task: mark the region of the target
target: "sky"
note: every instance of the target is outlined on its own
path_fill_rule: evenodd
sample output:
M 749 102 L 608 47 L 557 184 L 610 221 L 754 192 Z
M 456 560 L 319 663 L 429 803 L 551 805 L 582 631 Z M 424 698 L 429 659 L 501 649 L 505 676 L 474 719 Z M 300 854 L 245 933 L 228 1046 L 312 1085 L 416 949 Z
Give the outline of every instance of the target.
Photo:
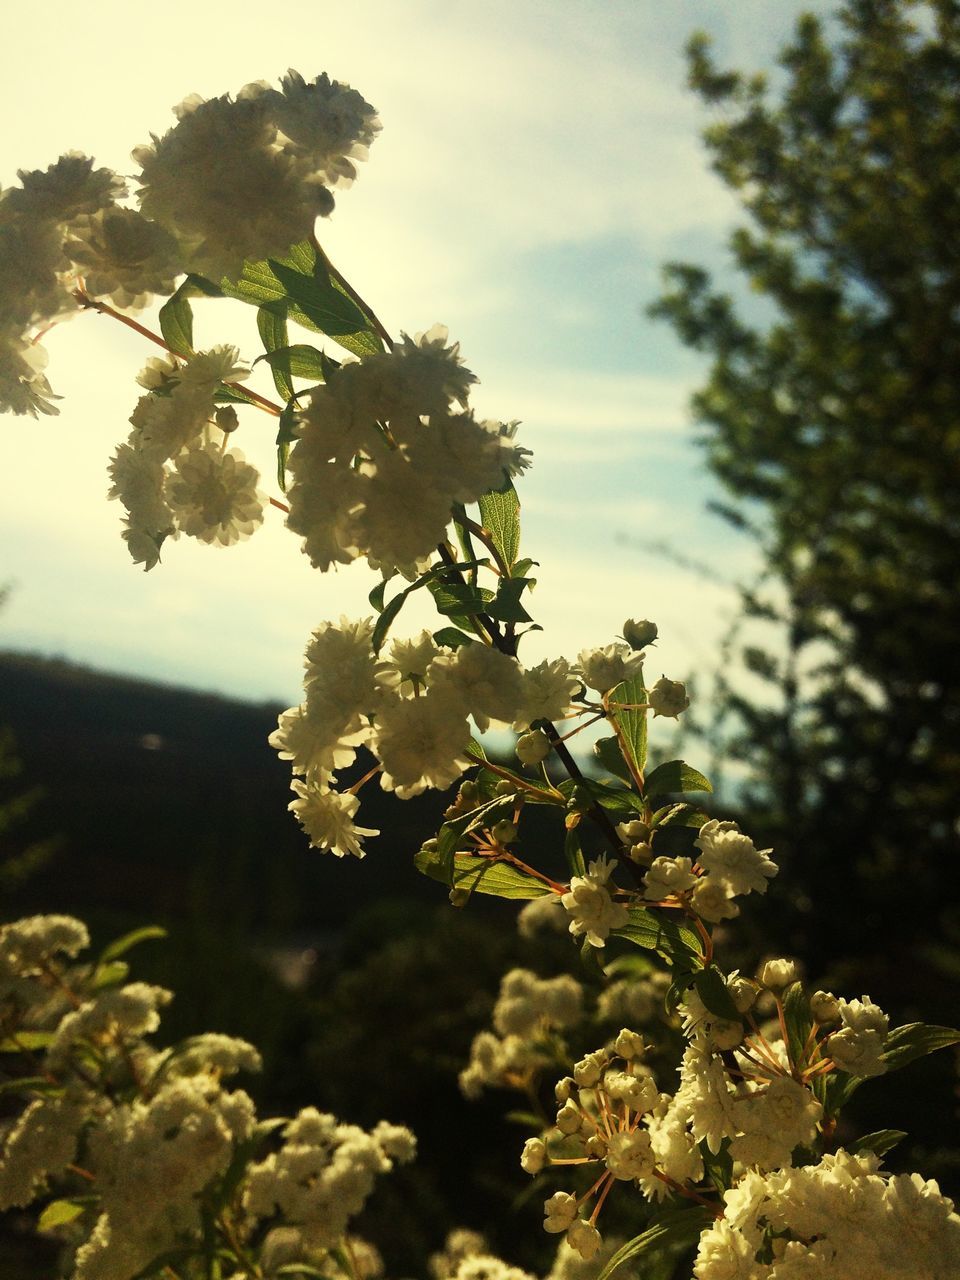
M 757 558 L 751 545 L 705 509 L 721 492 L 704 467 L 686 404 L 708 367 L 643 310 L 657 296 L 660 265 L 678 258 L 721 270 L 738 208 L 711 170 L 699 134 L 709 118 L 685 86 L 683 43 L 694 28 L 709 31 L 724 66 L 767 68 L 800 11 L 829 7 L 792 0 L 511 0 L 367 0 L 362 6 L 281 0 L 259 7 L 170 0 L 161 7 L 97 0 L 79 17 L 74 2 L 17 7 L 0 56 L 0 186 L 13 185 L 18 168 L 44 168 L 71 148 L 132 176 L 131 149 L 173 125 L 171 107 L 192 92 L 208 98 L 296 68 L 309 79 L 323 71 L 356 87 L 378 110 L 384 127 L 356 181 L 317 232 L 329 256 L 394 333 L 445 324 L 480 383 L 471 400 L 481 415 L 522 422 L 518 441 L 534 451 L 533 468 L 520 482 L 525 554 L 541 562 L 531 609 L 544 631 L 524 641 L 529 661 L 611 642 L 627 617 L 649 617 L 661 626 L 656 662 L 671 679 L 714 668 L 718 644 L 736 607 L 734 582 L 751 577 Z M 121 508 L 106 501 L 106 467 L 140 391 L 133 379 L 151 351 L 146 341 L 104 317 L 83 314 L 48 334 L 51 383 L 62 399 L 59 418 L 0 420 L 0 582 L 13 588 L 0 614 L 0 647 L 36 651 L 111 670 L 253 699 L 298 700 L 302 650 L 313 627 L 342 613 L 365 617 L 375 578 L 363 562 L 324 576 L 312 569 L 277 511 L 250 541 L 222 551 L 182 537 L 147 575 L 131 564 L 119 535 Z M 196 306 L 198 343 L 236 342 L 248 360 L 260 353 L 252 308 L 215 300 Z M 271 422 L 244 420 L 238 442 L 272 487 Z M 404 635 L 431 623 L 426 599 L 402 614 L 395 630 Z M 657 548 L 711 567 L 715 581 L 680 567 Z

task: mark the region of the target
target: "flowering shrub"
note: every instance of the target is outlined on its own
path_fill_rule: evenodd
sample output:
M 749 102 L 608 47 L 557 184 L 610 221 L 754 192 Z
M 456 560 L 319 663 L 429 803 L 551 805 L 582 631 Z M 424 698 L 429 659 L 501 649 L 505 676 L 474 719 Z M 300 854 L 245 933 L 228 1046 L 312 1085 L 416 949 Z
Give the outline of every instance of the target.
M 364 787 L 376 784 L 404 799 L 461 782 L 454 801 L 413 862 L 462 908 L 477 893 L 524 901 L 521 928 L 562 927 L 610 983 L 593 1008 L 578 982 L 515 970 L 505 977 L 491 1031 L 479 1034 L 460 1081 L 470 1097 L 493 1085 L 524 1091 L 536 1129 L 519 1156 L 523 1171 L 544 1181 L 544 1231 L 564 1240 L 553 1275 L 593 1262 L 604 1273 L 656 1254 L 691 1257 L 695 1280 L 950 1276 L 960 1273 L 960 1219 L 932 1181 L 882 1174 L 879 1158 L 902 1136 L 887 1129 L 839 1150 L 833 1141 L 842 1107 L 862 1083 L 960 1039 L 958 1030 L 914 1024 L 896 1028 L 872 1001 L 807 990 L 789 959 L 770 959 L 753 976 L 723 967 L 715 948 L 751 893 L 763 895 L 778 866 L 735 823 L 708 816 L 692 798 L 711 783 L 682 759 L 648 767 L 648 720 L 681 716 L 689 702 L 681 681 L 645 678 L 656 624 L 630 618 L 617 641 L 525 666 L 518 648 L 531 628 L 532 560 L 521 555 L 517 480 L 530 461 L 512 422 L 478 421 L 468 403 L 475 378 L 442 327 L 396 341 L 326 256 L 312 231 L 380 129 L 374 110 L 350 87 L 290 73 L 278 90 L 260 83 L 212 101 L 186 100 L 171 131 L 133 152 L 142 170 L 132 206 L 120 178 L 73 153 L 0 195 L 0 407 L 24 415 L 57 412 L 38 339 L 70 311 L 93 310 L 133 327 L 165 350 L 145 366 L 128 436 L 109 463 L 110 496 L 123 506 L 122 537 L 134 562 L 152 571 L 180 535 L 222 547 L 252 536 L 274 506 L 318 570 L 364 558 L 376 576 L 369 617 L 320 623 L 306 645 L 302 702 L 284 712 L 269 741 L 292 768 L 293 812 L 316 849 L 361 858 L 374 831 L 357 823 Z M 84 926 L 66 917 L 37 917 L 0 929 L 0 1046 L 9 1065 L 4 1090 L 23 1102 L 0 1147 L 0 1206 L 25 1205 L 57 1188 L 38 1225 L 63 1237 L 65 1269 L 77 1279 L 371 1275 L 375 1259 L 349 1228 L 380 1174 L 413 1155 L 413 1135 L 384 1121 L 368 1133 L 309 1107 L 291 1120 L 259 1121 L 247 1094 L 222 1082 L 260 1062 L 247 1043 L 209 1034 L 162 1051 L 151 1044 L 168 991 L 127 980 L 126 938 L 87 963 Z M 193 348 L 191 299 L 228 297 L 253 306 L 279 402 L 256 391 L 235 347 Z M 431 1264 L 437 1280 L 524 1275 L 489 1255 L 481 1238 L 460 1231 Z M 230 438 L 263 412 L 277 420 L 277 497 L 267 497 L 259 474 Z M 430 593 L 442 625 L 403 640 L 390 632 L 412 593 Z M 640 1232 L 616 1249 L 602 1237 L 603 1209 L 611 1195 L 633 1206 Z M 491 760 L 473 733 L 496 727 L 517 733 L 515 765 Z M 566 744 L 584 728 L 603 723 L 594 769 L 581 768 Z M 566 866 L 529 833 L 532 807 L 553 818 Z M 132 317 L 155 294 L 167 295 L 156 334 Z M 347 790 L 337 778 L 363 748 L 371 765 Z M 556 1109 L 543 1109 L 541 1087 L 553 1075 Z M 573 1054 L 591 1020 L 596 1039 Z M 291 322 L 313 341 L 291 340 Z

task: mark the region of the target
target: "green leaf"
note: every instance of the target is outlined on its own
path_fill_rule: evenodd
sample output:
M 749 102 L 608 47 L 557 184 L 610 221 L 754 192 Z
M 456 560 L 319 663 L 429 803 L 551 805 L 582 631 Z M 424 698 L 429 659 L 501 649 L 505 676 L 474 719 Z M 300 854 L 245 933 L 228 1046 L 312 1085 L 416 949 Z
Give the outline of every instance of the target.
M 642 776 L 646 765 L 647 749 L 647 714 L 645 710 L 622 709 L 614 712 L 612 717 L 618 726 L 623 740 L 623 747 L 638 774 Z M 609 696 L 610 703 L 621 703 L 632 704 L 645 703 L 647 695 L 642 675 L 633 678 L 616 687 Z
M 711 965 L 694 973 L 693 985 L 707 1010 L 715 1016 L 732 1021 L 740 1021 L 741 1017 L 727 988 L 724 976 L 717 966 Z
M 89 1202 L 66 1199 L 59 1199 L 51 1202 L 44 1208 L 38 1220 L 37 1226 L 40 1231 L 46 1231 L 73 1221 L 82 1215 Z
M 277 476 L 278 484 L 282 491 L 286 492 L 286 471 L 290 445 L 297 439 L 296 430 L 296 411 L 292 402 L 287 404 L 281 412 L 278 422 L 278 433 L 276 438 L 277 456 Z
M 472 738 L 465 749 L 465 754 L 478 761 L 483 763 L 487 762 L 487 756 L 483 747 L 476 739 Z
M 453 862 L 454 854 L 463 838 L 470 831 L 491 825 L 513 809 L 515 801 L 512 795 L 491 799 L 455 819 L 443 823 L 438 833 L 436 851 L 445 884 L 453 885 Z
M 187 357 L 193 354 L 193 315 L 188 299 L 195 296 L 223 297 L 223 292 L 217 285 L 201 276 L 188 274 L 176 291 L 160 309 L 158 316 L 161 332 L 168 346 L 179 355 Z
M 308 275 L 281 259 L 269 259 L 269 267 L 285 289 L 288 298 L 326 334 L 334 338 L 363 331 L 367 326 L 366 318 L 349 296 L 333 286 L 329 274 L 321 260 L 317 258 L 312 272 Z
M 265 353 L 254 361 L 254 365 L 265 361 L 274 368 L 281 366 L 294 376 L 317 381 L 326 381 L 325 371 L 329 371 L 329 361 L 324 359 L 324 353 L 317 348 L 307 344 L 290 344 Z
M 485 613 L 494 595 L 492 591 L 458 583 L 449 584 L 434 580 L 430 586 L 438 612 L 447 616 L 467 616 Z
M 800 982 L 794 982 L 787 987 L 783 994 L 782 1000 L 791 1062 L 795 1065 L 801 1064 L 813 1022 L 809 1000 Z
M 531 622 L 532 618 L 520 602 L 520 597 L 532 580 L 520 578 L 500 579 L 495 597 L 486 607 L 484 611 L 491 617 L 501 621 L 517 623 Z
M 415 855 L 414 864 L 421 873 L 451 887 L 509 899 L 527 900 L 543 896 L 551 892 L 545 884 L 509 863 L 492 858 L 462 853 L 453 854 L 448 868 L 439 849 L 422 849 Z
M 380 581 L 370 592 L 368 598 L 369 602 L 378 614 L 384 610 L 384 603 L 385 591 L 389 580 L 385 578 Z
M 567 863 L 571 876 L 584 876 L 586 872 L 586 867 L 580 841 L 578 829 L 575 827 L 568 830 L 565 837 L 564 850 Z
M 593 750 L 595 755 L 602 766 L 611 773 L 627 782 L 631 782 L 631 776 L 624 760 L 617 738 L 613 735 L 599 739 L 595 742 Z
M 436 643 L 444 647 L 456 649 L 465 645 L 477 643 L 475 639 L 454 627 L 445 627 L 433 633 L 433 638 Z
M 113 961 L 124 955 L 127 951 L 145 941 L 167 937 L 167 932 L 164 928 L 157 926 L 144 926 L 123 935 L 109 944 L 100 955 L 97 965 L 102 965 Z
M 720 1151 L 716 1154 L 712 1153 L 705 1139 L 699 1143 L 699 1147 L 703 1161 L 706 1175 L 721 1195 L 726 1190 L 730 1188 L 733 1182 L 733 1160 L 729 1153 L 730 1141 L 726 1138 L 722 1141 Z
M 47 1076 L 34 1076 L 30 1077 L 20 1077 L 0 1082 L 0 1095 L 25 1092 L 56 1095 L 63 1092 L 63 1086 L 53 1082 Z
M 658 810 L 652 815 L 651 826 L 655 828 L 682 827 L 698 829 L 708 821 L 708 815 L 701 810 L 687 803 L 680 802 L 675 804 L 665 806 Z
M 287 308 L 285 303 L 279 302 L 259 307 L 257 314 L 257 325 L 265 350 L 264 358 L 269 360 L 276 388 L 284 400 L 288 402 L 294 393 L 289 359 L 284 353 L 288 345 L 287 326 Z
M 712 792 L 712 785 L 706 777 L 681 760 L 673 760 L 662 764 L 652 771 L 646 779 L 646 791 L 650 796 L 698 791 Z
M 481 522 L 508 568 L 512 570 L 519 551 L 520 539 L 520 504 L 513 484 L 509 479 L 503 489 L 482 495 L 479 502 Z
M 897 1070 L 917 1059 L 943 1048 L 960 1043 L 960 1030 L 948 1027 L 918 1023 L 910 1023 L 899 1027 L 890 1032 L 885 1042 L 885 1047 L 881 1057 L 886 1064 L 889 1070 Z
M 355 355 L 377 354 L 384 348 L 370 320 L 350 297 L 345 288 L 331 277 L 324 262 L 310 242 L 305 241 L 292 247 L 285 256 L 255 262 L 247 261 L 238 280 L 222 280 L 223 293 L 253 305 L 261 306 L 279 303 L 286 305 L 289 319 L 313 331 L 325 333 Z
M 669 1246 L 694 1243 L 713 1220 L 713 1214 L 709 1209 L 696 1206 L 692 1208 L 668 1209 L 661 1213 L 657 1222 L 645 1231 L 631 1240 L 614 1253 L 600 1272 L 596 1280 L 606 1280 L 624 1263 Z
M 19 1053 L 44 1049 L 48 1047 L 53 1038 L 53 1031 L 38 1031 L 24 1030 L 0 1040 L 0 1053 Z
M 124 961 L 114 961 L 98 965 L 92 974 L 92 986 L 94 990 L 100 990 L 123 983 L 129 975 L 129 965 Z
M 622 937 L 643 949 L 656 951 L 681 969 L 697 971 L 703 964 L 699 935 L 687 926 L 668 919 L 665 913 L 655 913 L 643 907 L 632 907 L 628 909 L 629 923 L 611 932 L 616 936 Z
M 906 1132 L 893 1129 L 883 1129 L 864 1136 L 853 1143 L 851 1149 L 853 1153 L 868 1152 L 881 1156 L 892 1149 L 908 1136 Z

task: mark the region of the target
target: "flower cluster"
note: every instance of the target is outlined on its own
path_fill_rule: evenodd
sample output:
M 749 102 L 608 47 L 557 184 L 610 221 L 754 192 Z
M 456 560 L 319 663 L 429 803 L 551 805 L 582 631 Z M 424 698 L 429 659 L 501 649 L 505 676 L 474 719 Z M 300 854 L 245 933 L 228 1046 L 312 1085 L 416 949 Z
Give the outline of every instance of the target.
M 650 862 L 644 878 L 644 897 L 651 902 L 682 902 L 705 921 L 716 922 L 737 916 L 740 910 L 733 898 L 752 892 L 765 893 L 768 880 L 777 874 L 777 866 L 769 857 L 771 850 L 758 851 L 749 837 L 742 833 L 735 822 L 710 819 L 700 827 L 695 846 L 700 852 L 695 863 L 690 857 L 653 856 L 648 827 L 635 821 L 620 825 L 620 833 L 634 861 Z
M 578 683 L 562 660 L 524 670 L 517 661 L 494 648 L 477 643 L 462 645 L 455 650 L 441 649 L 427 632 L 413 641 L 394 641 L 388 658 L 379 660 L 371 649 L 374 621 L 340 619 L 339 627 L 327 622 L 316 629 L 306 651 L 305 702 L 282 713 L 270 741 L 282 757 L 291 761 L 297 798 L 290 805 L 316 847 L 361 856 L 360 838 L 374 833 L 352 825 L 358 802 L 355 794 L 340 795 L 331 784 L 333 772 L 349 766 L 362 744 L 377 758 L 382 786 L 405 800 L 429 788 L 447 789 L 470 764 L 470 716 L 480 729 L 511 724 L 527 728 L 530 718 L 565 715 Z
M 159 1028 L 159 1011 L 172 993 L 140 982 L 117 983 L 120 966 L 71 963 L 89 942 L 84 925 L 66 916 L 33 917 L 0 927 L 0 1032 L 15 1076 L 5 1082 L 5 1093 L 22 1092 L 25 1106 L 0 1132 L 0 1209 L 27 1205 L 54 1184 L 69 1190 L 71 1181 L 82 1178 L 82 1206 L 62 1219 L 74 1249 L 73 1280 L 129 1280 L 173 1252 L 185 1259 L 211 1250 L 245 1268 L 259 1253 L 265 1274 L 274 1265 L 329 1265 L 380 1175 L 415 1156 L 415 1141 L 408 1129 L 381 1121 L 370 1133 L 308 1107 L 284 1126 L 279 1147 L 257 1158 L 277 1124 L 259 1122 L 249 1095 L 222 1083 L 238 1071 L 259 1071 L 261 1057 L 249 1043 L 229 1036 L 205 1033 L 160 1051 L 147 1038 Z M 42 1061 L 32 1055 L 33 1046 L 45 1046 Z M 23 1044 L 24 1062 L 18 1063 L 14 1047 Z
M 525 452 L 512 443 L 512 426 L 477 420 L 466 407 L 473 376 L 461 363 L 458 344 L 447 345 L 447 330 L 438 326 L 412 340 L 406 336 L 392 350 L 344 364 L 313 390 L 299 421 L 297 441 L 290 454 L 289 527 L 304 538 L 303 550 L 320 570 L 364 556 L 387 574 L 399 568 L 410 573 L 423 565 L 445 536 L 453 505 L 473 502 L 504 483 L 505 476 L 523 467 Z
M 912 1280 L 916 1277 L 944 1280 L 960 1272 L 960 1218 L 934 1181 L 925 1181 L 917 1174 L 886 1177 L 879 1172 L 879 1159 L 870 1153 L 856 1155 L 840 1150 L 814 1164 L 764 1174 L 750 1173 L 724 1195 L 724 1215 L 701 1235 L 694 1270 L 695 1280 L 804 1280 L 828 1276 L 833 1280 L 858 1280 L 867 1275 L 889 1280 Z
M 541 979 L 529 970 L 513 969 L 504 976 L 493 1012 L 494 1032 L 482 1031 L 473 1039 L 469 1064 L 459 1075 L 460 1088 L 467 1098 L 477 1098 L 485 1087 L 524 1087 L 552 1058 L 544 1051 L 551 1036 L 578 1023 L 583 1016 L 583 987 L 571 977 L 563 975 L 553 979 Z
M 171 292 L 179 270 L 175 241 L 166 230 L 137 211 L 117 203 L 126 193 L 125 183 L 107 168 L 95 168 L 91 158 L 72 152 L 44 171 L 19 172 L 20 186 L 0 192 L 0 412 L 37 415 L 58 413 L 44 372 L 47 356 L 33 335 L 78 309 L 74 291 L 82 285 L 91 296 L 109 298 L 126 307 L 144 306 L 152 292 Z
M 239 450 L 226 448 L 227 438 L 237 422 L 235 409 L 215 407 L 222 384 L 246 378 L 248 372 L 239 365 L 236 347 L 220 346 L 181 360 L 152 360 L 139 378 L 148 391 L 140 398 L 130 420 L 133 428 L 126 442 L 117 447 L 108 469 L 112 483 L 107 497 L 121 501 L 127 513 L 122 535 L 134 562 L 149 570 L 158 562 L 163 541 L 183 533 L 212 545 L 227 546 L 250 536 L 263 521 L 263 498 L 258 489 L 259 475 Z
M 330 214 L 335 203 L 330 187 L 355 176 L 354 161 L 362 158 L 381 127 L 374 110 L 356 91 L 323 75 L 309 83 L 291 70 L 278 91 L 263 83 L 250 84 L 233 99 L 229 94 L 205 101 L 194 94 L 176 109 L 177 125 L 132 153 L 141 167 L 138 191 L 142 211 L 176 235 L 185 268 L 216 280 L 240 276 L 245 260 L 282 256 L 289 247 L 310 237 L 317 216 Z

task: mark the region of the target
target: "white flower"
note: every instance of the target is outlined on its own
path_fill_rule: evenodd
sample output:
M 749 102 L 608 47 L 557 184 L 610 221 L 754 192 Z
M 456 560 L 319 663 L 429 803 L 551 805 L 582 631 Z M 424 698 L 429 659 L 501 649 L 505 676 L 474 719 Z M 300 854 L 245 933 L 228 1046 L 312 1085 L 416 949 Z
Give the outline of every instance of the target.
M 603 1088 L 612 1100 L 625 1103 L 632 1112 L 641 1113 L 649 1111 L 657 1104 L 658 1092 L 653 1077 L 648 1075 L 634 1075 L 621 1071 L 607 1071 L 603 1078 Z
M 872 1077 L 885 1073 L 887 1068 L 882 1056 L 885 1037 L 875 1030 L 856 1031 L 849 1027 L 845 1027 L 830 1036 L 825 1043 L 826 1051 L 839 1069 L 859 1077 Z
M 544 1206 L 545 1219 L 544 1224 L 544 1230 L 555 1234 L 567 1231 L 577 1215 L 577 1200 L 575 1196 L 569 1193 L 557 1192 L 545 1201 Z
M 602 1240 L 599 1232 L 593 1224 L 584 1219 L 577 1218 L 568 1229 L 566 1237 L 567 1244 L 578 1253 L 584 1260 L 589 1261 L 596 1255 L 602 1244 Z
M 736 1104 L 735 1112 L 741 1133 L 732 1140 L 730 1150 L 734 1160 L 766 1170 L 790 1164 L 792 1150 L 799 1145 L 810 1145 L 816 1137 L 817 1125 L 822 1113 L 822 1105 L 805 1086 L 787 1076 L 777 1076 Z
M 352 820 L 360 804 L 356 795 L 337 792 L 312 781 L 303 781 L 295 777 L 290 784 L 297 797 L 288 807 L 294 813 L 306 832 L 313 847 L 330 851 L 340 857 L 351 854 L 359 858 L 364 856 L 361 839 L 379 834 L 378 830 L 355 826 Z
M 13 211 L 31 220 L 45 219 L 58 223 L 71 223 L 80 216 L 94 214 L 99 210 L 109 206 L 126 194 L 126 186 L 122 179 L 107 168 L 93 169 L 93 159 L 71 150 L 44 171 L 18 171 L 21 188 L 7 191 L 5 197 Z
M 50 402 L 56 398 L 44 373 L 48 358 L 46 350 L 38 343 L 29 343 L 14 329 L 0 329 L 0 411 L 35 417 L 39 415 L 56 416 L 60 411 Z
M 116 306 L 128 310 L 139 310 L 149 304 L 152 294 L 171 294 L 175 287 L 175 277 L 180 273 L 179 248 L 174 238 L 163 228 L 132 209 L 112 205 L 77 220 L 71 227 L 72 236 L 65 241 L 64 251 L 82 272 L 86 292 L 93 297 L 109 297 Z
M 704 871 L 708 872 L 712 881 L 723 884 L 728 889 L 728 897 L 753 892 L 766 893 L 768 879 L 777 874 L 778 867 L 768 856 L 771 850 L 758 851 L 749 837 L 741 833 L 736 823 L 711 819 L 701 827 L 695 845 L 700 851 L 699 862 Z
M 48 1175 L 60 1174 L 74 1158 L 80 1130 L 86 1118 L 86 1108 L 78 1102 L 57 1098 L 45 1098 L 32 1101 L 13 1124 L 0 1151 L 0 1209 L 27 1205 L 34 1199 Z
M 764 986 L 776 990 L 782 989 L 797 981 L 799 977 L 799 970 L 796 962 L 782 958 L 765 961 L 758 979 Z
M 427 673 L 427 685 L 461 701 L 466 712 L 472 716 L 480 732 L 485 732 L 492 722 L 503 726 L 514 719 L 522 694 L 521 671 L 516 659 L 484 644 L 461 645 L 452 656 L 443 655 L 434 662 Z
M 571 918 L 569 926 L 569 932 L 575 936 L 584 934 L 591 946 L 602 947 L 611 930 L 624 926 L 629 919 L 627 908 L 614 902 L 607 886 L 613 867 L 604 856 L 590 863 L 589 872 L 584 876 L 573 877 L 570 883 L 570 890 L 562 896 L 561 901 Z
M 547 1156 L 546 1147 L 542 1139 L 534 1137 L 526 1140 L 520 1160 L 522 1169 L 530 1175 L 535 1175 L 541 1171 L 547 1162 Z
M 424 630 L 418 636 L 408 640 L 394 639 L 390 649 L 390 664 L 386 665 L 381 679 L 385 684 L 398 686 L 407 681 L 416 681 L 423 685 L 429 665 L 441 652 L 429 631 Z
M 365 481 L 362 492 L 364 504 L 356 517 L 359 542 L 365 554 L 381 568 L 402 568 L 413 565 L 432 552 L 443 539 L 451 516 L 449 497 L 437 491 L 429 478 L 398 452 L 384 447 L 377 449 L 376 460 L 363 464 L 361 473 Z
M 693 1272 L 694 1280 L 761 1280 L 762 1274 L 755 1266 L 755 1250 L 746 1238 L 732 1228 L 728 1222 L 721 1220 L 714 1223 L 701 1234 Z
M 225 96 L 207 101 L 192 98 L 179 107 L 179 124 L 151 144 L 136 148 L 133 154 L 141 166 L 139 195 L 142 212 L 170 230 L 182 242 L 185 266 L 218 282 L 224 275 L 234 279 L 242 272 L 244 260 L 283 256 L 290 247 L 310 237 L 316 216 L 330 213 L 334 203 L 330 190 L 304 172 L 294 157 L 277 146 L 277 128 L 262 98 L 234 101 Z
M 628 1181 L 644 1177 L 651 1173 L 655 1162 L 650 1135 L 645 1129 L 615 1132 L 607 1143 L 606 1166 L 616 1179 Z
M 545 660 L 534 667 L 522 670 L 522 701 L 512 728 L 521 732 L 537 720 L 555 721 L 563 718 L 570 709 L 571 701 L 579 686 L 579 681 L 571 673 L 569 665 L 563 657 L 552 661 Z
M 627 680 L 643 672 L 643 655 L 632 651 L 627 645 L 614 643 L 601 648 L 580 650 L 577 669 L 581 675 L 585 685 L 601 693 L 605 693 Z
M 184 450 L 174 461 L 174 471 L 166 481 L 165 496 L 182 532 L 213 545 L 228 546 L 251 536 L 263 521 L 263 505 L 258 490 L 259 474 L 245 459 L 239 450 L 221 451 L 217 445 L 201 443 Z
M 462 706 L 430 693 L 415 699 L 387 698 L 379 711 L 371 746 L 383 765 L 382 786 L 387 790 L 395 790 L 401 799 L 411 798 L 429 787 L 442 790 L 452 785 L 470 763 L 464 752 L 470 740 L 470 728 Z
M 689 705 L 689 701 L 684 684 L 662 677 L 648 692 L 647 697 L 648 703 L 655 716 L 661 716 L 674 718 L 680 715 Z
M 296 71 L 291 70 L 281 81 L 281 91 L 269 89 L 261 98 L 277 128 L 279 145 L 298 162 L 305 176 L 314 181 L 321 180 L 331 186 L 339 185 L 348 186 L 357 174 L 353 162 L 367 157 L 367 151 L 382 127 L 375 111 L 356 90 L 345 84 L 330 80 L 325 73 L 308 82 Z
M 422 431 L 414 431 L 407 450 L 411 460 L 436 490 L 444 494 L 449 502 L 467 504 L 478 501 L 488 491 L 500 488 L 504 481 L 508 452 L 504 446 L 498 422 L 476 421 L 471 411 L 461 413 L 434 415 Z
M 697 876 L 693 873 L 691 859 L 684 857 L 673 858 L 661 856 L 654 859 L 644 878 L 645 890 L 644 897 L 651 901 L 661 901 L 673 895 L 686 892 L 697 883 Z
M 536 729 L 522 735 L 517 741 L 515 749 L 518 758 L 522 764 L 529 766 L 539 765 L 550 753 L 552 745 L 548 736 L 542 730 Z
M 691 901 L 692 909 L 705 920 L 716 923 L 724 919 L 733 918 L 739 915 L 739 906 L 730 900 L 730 895 L 726 886 L 721 882 L 713 880 L 709 875 L 699 878 L 692 892 Z

